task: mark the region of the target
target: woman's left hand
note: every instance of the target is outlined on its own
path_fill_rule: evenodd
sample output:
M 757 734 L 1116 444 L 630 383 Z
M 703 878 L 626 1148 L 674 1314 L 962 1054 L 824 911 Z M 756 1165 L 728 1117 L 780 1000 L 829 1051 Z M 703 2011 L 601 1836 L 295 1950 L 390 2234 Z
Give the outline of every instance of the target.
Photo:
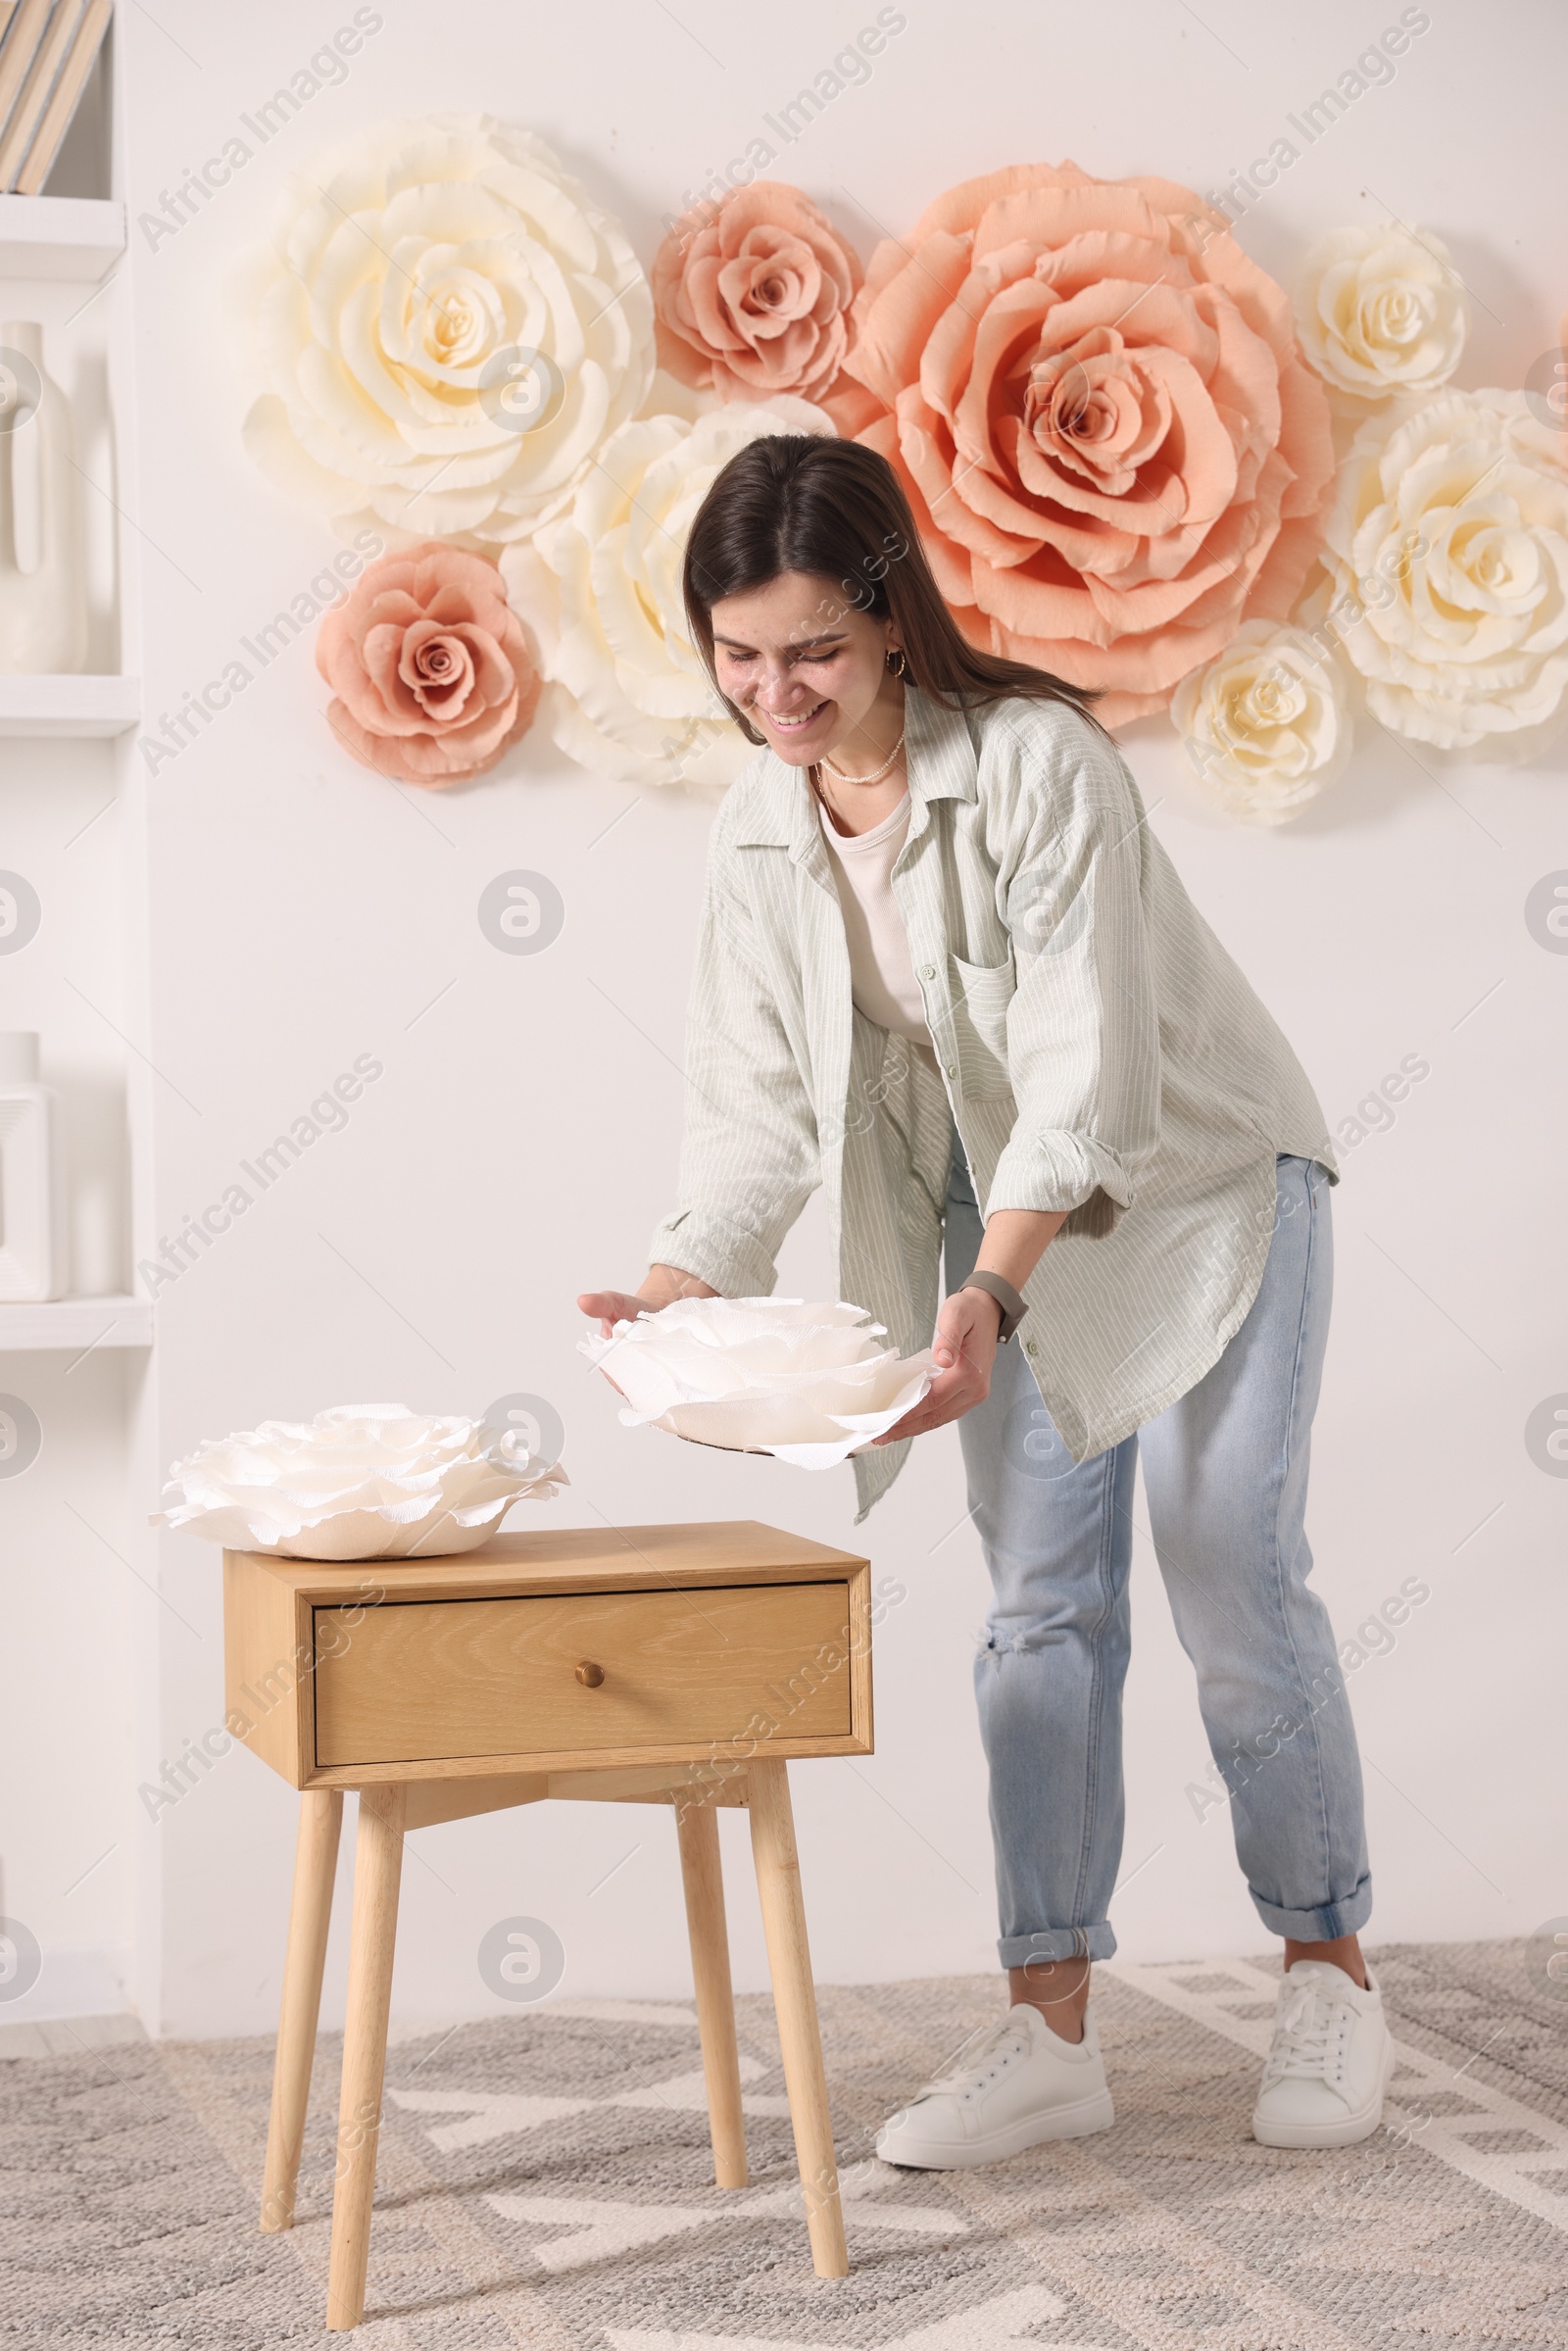
M 924 1433 L 957 1419 L 988 1396 L 1002 1312 L 999 1302 L 984 1291 L 963 1288 L 946 1299 L 939 1315 L 933 1351 L 937 1374 L 924 1398 L 874 1443 L 882 1446 Z

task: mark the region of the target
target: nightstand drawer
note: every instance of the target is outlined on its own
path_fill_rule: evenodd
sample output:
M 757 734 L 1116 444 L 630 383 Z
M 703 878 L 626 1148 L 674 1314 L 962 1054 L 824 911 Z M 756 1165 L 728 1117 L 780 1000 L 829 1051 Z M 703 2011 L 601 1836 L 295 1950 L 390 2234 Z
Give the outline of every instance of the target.
M 851 1733 L 850 1605 L 846 1581 L 427 1601 L 382 1601 L 346 1632 L 336 1610 L 317 1608 L 316 1769 L 608 1749 L 627 1753 L 687 1743 L 744 1752 L 775 1739 L 836 1738 Z

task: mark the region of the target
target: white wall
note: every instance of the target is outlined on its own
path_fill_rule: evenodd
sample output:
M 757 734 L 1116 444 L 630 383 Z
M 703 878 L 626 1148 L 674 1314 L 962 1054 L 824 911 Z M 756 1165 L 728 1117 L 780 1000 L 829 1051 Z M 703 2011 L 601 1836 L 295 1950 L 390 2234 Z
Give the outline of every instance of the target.
M 819 1479 L 627 1433 L 574 1352 L 578 1286 L 635 1279 L 675 1170 L 682 1018 L 709 809 L 674 797 L 634 793 L 592 781 L 536 740 L 476 788 L 437 797 L 393 789 L 337 753 L 303 641 L 147 790 L 150 986 L 157 1231 L 170 1230 L 363 1052 L 385 1063 L 344 1133 L 326 1139 L 159 1302 L 155 1449 L 165 1461 L 208 1435 L 368 1396 L 468 1410 L 517 1389 L 552 1398 L 565 1422 L 572 1491 L 527 1524 L 755 1515 L 856 1548 L 905 1591 L 877 1635 L 877 1755 L 795 1771 L 818 1973 L 859 1980 L 990 1967 L 995 1909 L 969 1665 L 986 1591 L 951 1431 L 930 1440 L 858 1538 L 848 1472 Z M 1212 819 L 1178 778 L 1169 730 L 1146 721 L 1127 740 L 1156 826 L 1198 901 L 1294 1040 L 1335 1124 L 1407 1053 L 1431 1061 L 1392 1127 L 1348 1153 L 1335 1206 L 1340 1283 L 1309 1518 L 1321 1588 L 1346 1633 L 1412 1574 L 1432 1595 L 1350 1685 L 1367 1756 L 1378 1939 L 1523 1934 L 1568 1905 L 1557 1735 L 1567 1491 L 1526 1455 L 1526 1415 L 1567 1383 L 1560 1074 L 1568 963 L 1532 941 L 1521 909 L 1538 877 L 1567 863 L 1562 762 L 1444 774 L 1378 735 L 1332 797 L 1277 838 Z M 386 0 L 384 31 L 177 239 L 130 248 L 140 467 L 129 493 L 147 611 L 146 710 L 172 708 L 319 567 L 332 544 L 248 466 L 237 432 L 255 378 L 220 302 L 224 271 L 269 217 L 285 173 L 360 123 L 436 104 L 504 110 L 548 138 L 652 256 L 661 217 L 875 14 L 856 7 L 552 10 L 461 0 L 440 14 Z M 67 1877 L 118 1838 L 84 1941 L 140 1951 L 136 1998 L 171 2033 L 265 2029 L 275 2007 L 295 1799 L 260 1763 L 237 1751 L 153 1827 L 133 1783 L 222 1715 L 218 1557 L 194 1539 L 161 1544 L 157 1600 L 95 1559 L 39 1465 L 11 1673 L 63 1737 L 24 1750 L 32 1816 L 8 1864 L 7 1905 L 68 1940 Z M 1068 157 L 1103 176 L 1148 170 L 1209 188 L 1267 142 L 1397 14 L 1328 0 L 1302 17 L 1235 6 L 954 10 L 907 1 L 907 28 L 776 167 L 823 203 L 865 253 L 951 182 L 1007 161 Z M 1314 234 L 1395 213 L 1445 237 L 1476 296 L 1464 382 L 1520 382 L 1568 300 L 1560 105 L 1568 28 L 1555 9 L 1439 7 L 1391 86 L 1373 90 L 1256 207 L 1243 242 L 1284 277 Z M 563 1806 L 422 1833 L 410 1843 L 395 2005 L 408 2017 L 483 2011 L 473 1950 L 494 1918 L 522 1910 L 551 1920 L 567 1945 L 567 1991 L 675 1994 L 688 1985 L 672 1829 L 661 1813 Z M 1200 1823 L 1185 1790 L 1206 1761 L 1190 1677 L 1141 1539 L 1128 1730 L 1127 1884 L 1113 1919 L 1131 1956 L 1266 1947 L 1216 1811 Z M 221 139 L 349 15 L 291 4 L 222 15 L 165 0 L 158 23 L 126 11 L 131 213 Z M 474 921 L 484 883 L 518 864 L 548 873 L 568 909 L 563 937 L 537 959 L 497 955 Z M 112 1479 L 114 1418 L 47 1395 L 72 1477 Z M 741 1842 L 731 1848 L 738 1978 L 765 1981 Z M 827 1282 L 820 1222 L 809 1213 L 786 1254 L 785 1290 Z

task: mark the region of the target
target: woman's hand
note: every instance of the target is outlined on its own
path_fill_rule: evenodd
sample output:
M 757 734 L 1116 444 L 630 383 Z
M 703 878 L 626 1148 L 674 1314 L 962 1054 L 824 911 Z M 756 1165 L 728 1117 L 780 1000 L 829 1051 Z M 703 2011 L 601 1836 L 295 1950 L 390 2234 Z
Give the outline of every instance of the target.
M 713 1297 L 719 1294 L 698 1278 L 678 1268 L 656 1263 L 635 1295 L 610 1290 L 579 1295 L 577 1304 L 582 1314 L 599 1319 L 601 1337 L 610 1338 L 615 1322 L 635 1319 L 642 1311 L 656 1312 L 682 1297 Z
M 946 1299 L 939 1315 L 933 1352 L 937 1375 L 923 1399 L 874 1443 L 881 1446 L 923 1433 L 957 1419 L 988 1396 L 1002 1315 L 1001 1303 L 984 1291 L 963 1288 Z
M 577 1299 L 579 1311 L 600 1321 L 600 1337 L 609 1338 L 615 1323 L 634 1319 L 643 1311 L 646 1302 L 636 1295 L 617 1291 L 602 1291 L 580 1295 Z

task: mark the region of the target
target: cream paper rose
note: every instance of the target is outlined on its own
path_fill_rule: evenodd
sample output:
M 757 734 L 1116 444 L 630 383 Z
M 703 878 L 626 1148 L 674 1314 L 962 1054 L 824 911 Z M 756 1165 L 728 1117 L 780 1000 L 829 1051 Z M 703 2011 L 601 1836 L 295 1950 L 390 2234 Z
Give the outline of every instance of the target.
M 540 528 L 528 544 L 506 550 L 500 562 L 510 604 L 532 637 L 545 688 L 536 720 L 570 757 L 602 777 L 651 785 L 678 780 L 712 789 L 727 786 L 757 752 L 723 710 L 688 632 L 681 590 L 682 563 L 691 523 L 719 468 L 742 447 L 762 436 L 786 433 L 834 434 L 830 417 L 808 402 L 783 395 L 769 402 L 714 407 L 695 417 L 664 414 L 626 423 L 604 445 L 568 514 Z
M 1561 435 L 1533 417 L 1523 391 L 1449 391 L 1427 403 L 1402 402 L 1362 423 L 1342 466 L 1336 499 L 1326 518 L 1324 559 L 1334 591 L 1318 640 L 1332 631 L 1363 682 L 1373 717 L 1397 733 L 1450 752 L 1484 746 L 1488 759 L 1527 756 L 1561 724 L 1568 688 L 1568 475 Z
M 1308 362 L 1333 389 L 1362 405 L 1396 395 L 1436 393 L 1452 375 L 1463 350 L 1468 320 L 1465 290 L 1443 241 L 1426 231 L 1418 235 L 1393 223 L 1377 227 L 1348 227 L 1330 234 L 1311 247 L 1298 276 L 1294 306 L 1298 337 Z
M 1336 664 L 1304 631 L 1261 621 L 1246 622 L 1225 652 L 1178 685 L 1170 710 L 1186 762 L 1207 798 L 1226 812 L 1254 823 L 1273 826 L 1287 821 L 1343 770 L 1349 754 L 1352 731 L 1343 680 Z
M 559 1465 L 536 1463 L 517 1430 L 501 1433 L 467 1418 L 416 1415 L 398 1402 L 327 1408 L 306 1424 L 266 1421 L 255 1430 L 205 1443 L 187 1458 L 172 1464 L 163 1499 L 171 1505 L 150 1523 L 189 1531 L 231 1548 L 329 1561 L 442 1555 L 469 1550 L 484 1542 L 516 1499 L 551 1499 L 567 1480 Z
M 929 1348 L 906 1359 L 876 1344 L 886 1333 L 857 1305 L 781 1299 L 682 1298 L 657 1313 L 617 1324 L 611 1338 L 586 1339 L 579 1349 L 609 1377 L 627 1400 L 620 1417 L 625 1426 L 652 1425 L 690 1440 L 723 1448 L 762 1452 L 810 1470 L 832 1466 L 865 1447 L 918 1402 L 932 1385 L 933 1361 Z
M 379 126 L 291 181 L 290 211 L 270 246 L 255 257 L 243 289 L 269 389 L 251 407 L 243 432 L 251 456 L 289 492 L 329 514 L 342 532 L 372 522 L 396 545 L 439 536 L 479 552 L 517 539 L 567 504 L 601 441 L 641 407 L 653 375 L 654 323 L 649 284 L 618 223 L 594 206 L 539 139 L 486 116 L 446 115 Z

